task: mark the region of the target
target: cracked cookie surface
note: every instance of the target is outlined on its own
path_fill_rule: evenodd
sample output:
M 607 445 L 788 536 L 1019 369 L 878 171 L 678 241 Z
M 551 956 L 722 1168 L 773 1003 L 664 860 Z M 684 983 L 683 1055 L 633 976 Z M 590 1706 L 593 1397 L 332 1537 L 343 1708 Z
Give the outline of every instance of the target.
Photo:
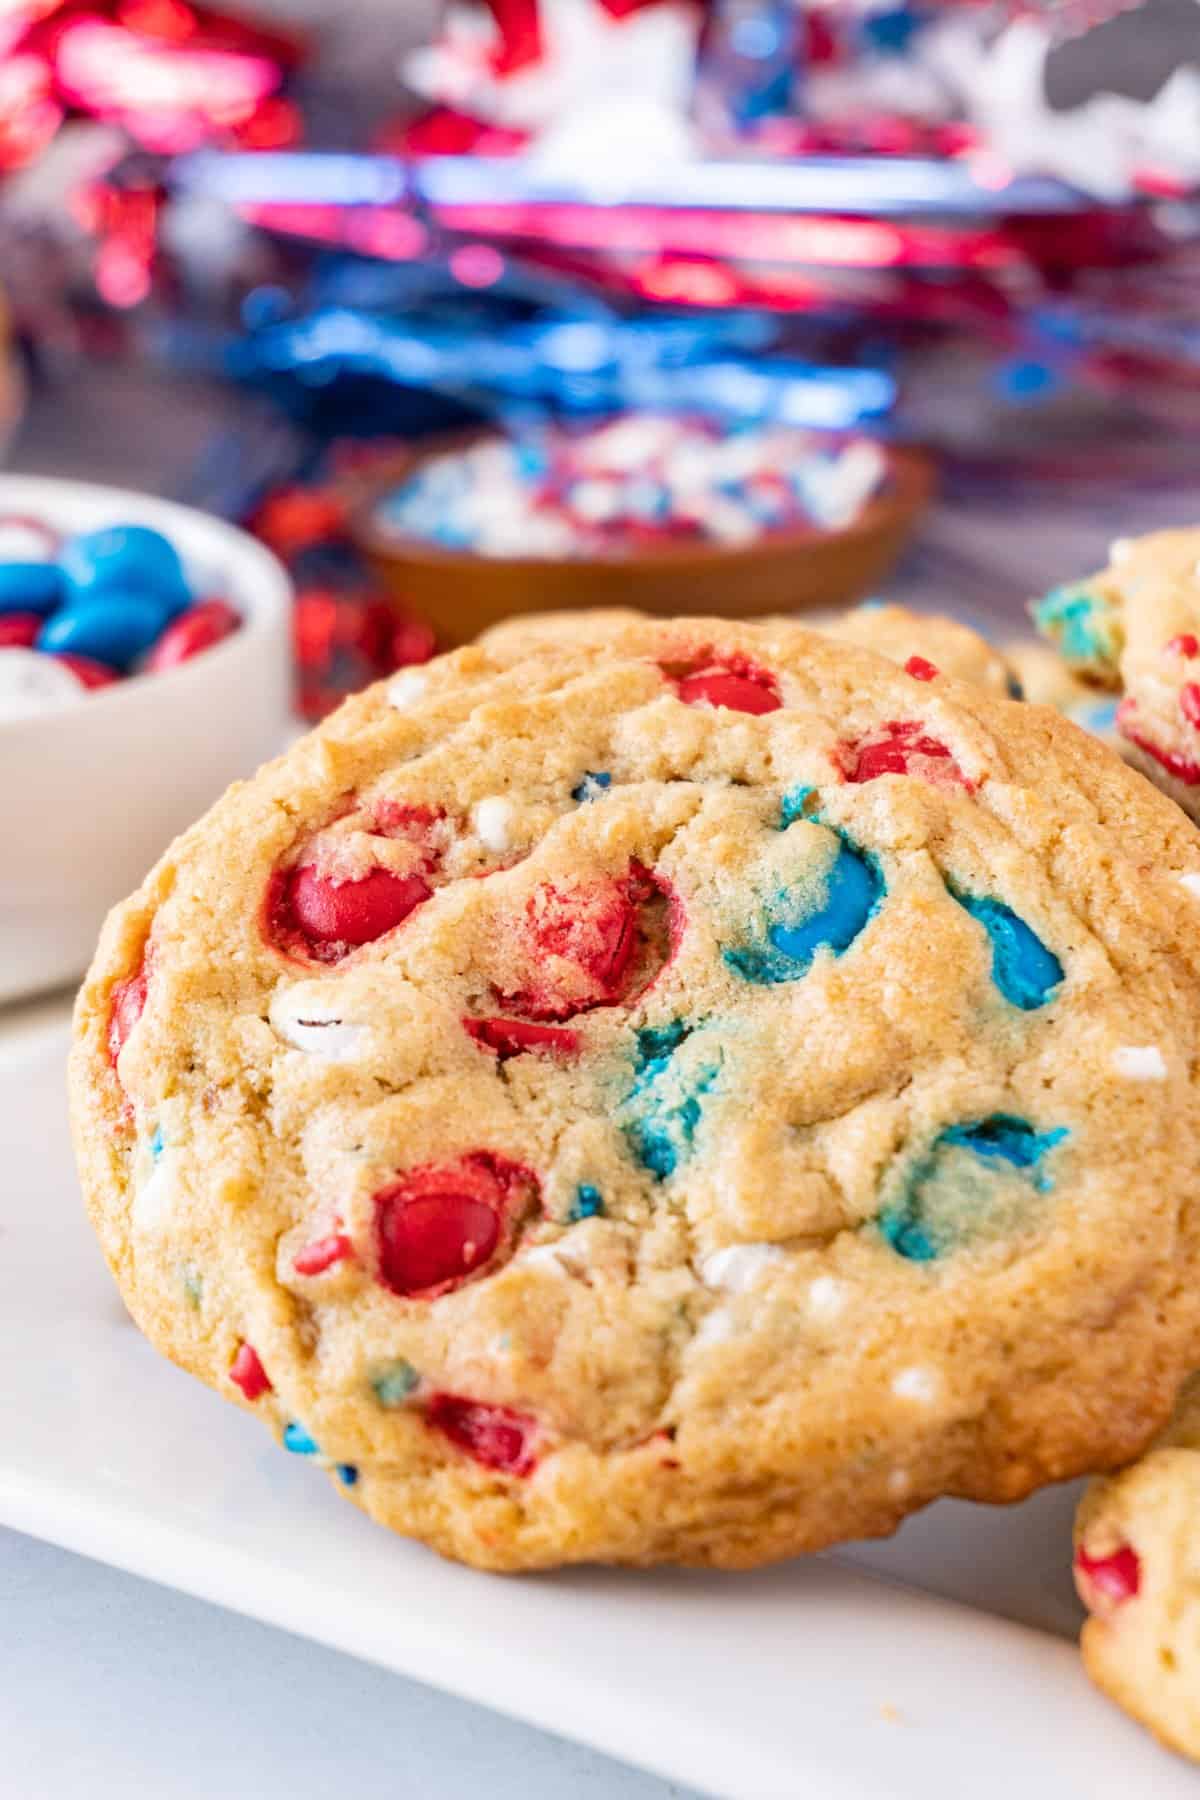
M 469 1562 L 504 1569 L 589 1560 L 747 1565 L 890 1528 L 943 1492 L 996 1501 L 1135 1454 L 1168 1413 L 1200 1326 L 1199 837 L 1174 808 L 1068 723 L 921 669 L 917 674 L 790 624 L 628 620 L 595 642 L 471 646 L 366 692 L 212 809 L 110 918 L 77 1008 L 72 1117 L 88 1208 L 131 1313 L 161 1351 L 261 1417 L 379 1521 Z

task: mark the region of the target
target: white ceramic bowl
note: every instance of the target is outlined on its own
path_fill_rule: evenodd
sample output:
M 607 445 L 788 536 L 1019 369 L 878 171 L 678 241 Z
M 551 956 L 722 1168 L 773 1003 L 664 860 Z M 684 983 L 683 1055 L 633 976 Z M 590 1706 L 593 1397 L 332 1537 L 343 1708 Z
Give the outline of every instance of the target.
M 157 857 L 228 785 L 283 748 L 289 728 L 291 588 L 284 569 L 260 544 L 222 521 L 184 507 L 120 489 L 33 477 L 0 476 L 0 514 L 34 514 L 66 534 L 130 520 L 159 529 L 177 545 L 196 593 L 226 597 L 243 616 L 240 631 L 173 670 L 132 678 L 40 715 L 0 721 L 0 1003 L 77 978 L 88 963 L 105 911 L 137 885 Z

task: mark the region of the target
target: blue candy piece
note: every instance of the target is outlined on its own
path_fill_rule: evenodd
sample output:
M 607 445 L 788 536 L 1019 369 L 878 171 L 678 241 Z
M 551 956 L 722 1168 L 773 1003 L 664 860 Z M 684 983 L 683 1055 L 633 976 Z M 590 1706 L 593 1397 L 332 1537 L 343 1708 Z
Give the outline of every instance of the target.
M 992 977 L 1005 999 L 1023 1011 L 1036 1010 L 1051 998 L 1063 980 L 1064 970 L 1058 958 L 1011 908 L 999 900 L 969 896 L 948 883 L 948 892 L 983 927 L 992 943 Z
M 1039 1133 L 1028 1122 L 1012 1115 L 996 1114 L 985 1119 L 944 1128 L 914 1170 L 905 1195 L 879 1213 L 878 1228 L 893 1250 L 908 1261 L 929 1262 L 955 1246 L 944 1228 L 931 1217 L 925 1203 L 926 1192 L 939 1171 L 942 1150 L 962 1148 L 985 1162 L 1002 1162 L 1022 1174 L 1029 1174 L 1034 1192 L 1044 1194 L 1053 1186 L 1051 1177 L 1039 1165 L 1048 1152 L 1070 1135 L 1064 1126 Z
M 59 565 L 69 600 L 90 600 L 101 595 L 153 595 L 169 619 L 192 603 L 192 596 L 179 554 L 168 538 L 148 527 L 129 524 L 109 527 L 77 536 L 63 545 Z
M 760 984 L 774 984 L 800 978 L 807 973 L 818 951 L 826 947 L 838 956 L 850 947 L 874 914 L 887 890 L 877 859 L 855 848 L 839 834 L 837 850 L 827 875 L 823 899 L 814 911 L 796 918 L 785 918 L 768 926 L 766 944 L 727 949 L 722 953 L 728 966 L 745 979 Z M 790 897 L 784 892 L 776 904 L 776 911 L 786 911 Z
M 172 615 L 157 598 L 143 594 L 97 594 L 94 599 L 73 601 L 46 621 L 38 635 L 36 647 L 44 651 L 65 652 L 87 657 L 124 672 L 158 639 Z
M 662 1028 L 647 1028 L 638 1033 L 639 1068 L 629 1099 L 624 1131 L 634 1155 L 655 1178 L 661 1181 L 673 1173 L 681 1160 L 690 1153 L 701 1116 L 700 1097 L 711 1087 L 719 1071 L 719 1060 L 697 1072 L 688 1085 L 672 1077 L 672 1057 L 694 1028 L 679 1019 Z
M 576 1190 L 576 1196 L 568 1215 L 569 1222 L 579 1222 L 585 1219 L 603 1215 L 605 1210 L 602 1196 L 598 1189 L 589 1184 L 580 1184 Z
M 164 1137 L 161 1127 L 156 1127 L 150 1142 L 150 1151 L 152 1158 L 156 1161 L 161 1157 L 164 1147 Z
M 12 612 L 29 612 L 43 615 L 53 611 L 62 600 L 64 589 L 62 575 L 56 564 L 45 562 L 11 561 L 0 563 L 0 615 Z
M 601 797 L 603 793 L 611 787 L 612 775 L 606 771 L 587 771 L 582 779 L 572 790 L 572 798 L 581 803 L 593 801 Z
M 315 1441 L 302 1425 L 296 1422 L 289 1422 L 283 1432 L 283 1444 L 286 1450 L 294 1454 L 306 1456 L 319 1454 L 318 1447 Z
M 376 1375 L 372 1381 L 372 1388 L 380 1404 L 389 1408 L 402 1405 L 419 1384 L 419 1376 L 417 1370 L 403 1358 L 399 1358 Z
M 336 1465 L 337 1475 L 342 1484 L 351 1488 L 357 1484 L 359 1477 L 359 1472 L 356 1466 L 349 1464 L 344 1463 Z

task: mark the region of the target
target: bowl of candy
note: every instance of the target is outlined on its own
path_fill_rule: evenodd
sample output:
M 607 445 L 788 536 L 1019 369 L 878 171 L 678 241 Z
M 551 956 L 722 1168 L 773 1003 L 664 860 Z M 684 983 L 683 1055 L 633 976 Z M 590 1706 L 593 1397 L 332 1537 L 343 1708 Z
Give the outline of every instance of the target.
M 429 617 L 445 641 L 462 641 L 512 613 L 617 604 L 666 613 L 751 614 L 848 603 L 868 592 L 889 569 L 931 494 L 932 468 L 925 456 L 848 433 L 835 435 L 776 425 L 723 428 L 709 420 L 649 414 L 627 414 L 587 428 L 545 427 L 512 435 L 481 432 L 425 443 L 375 468 L 352 511 L 358 541 L 394 593 Z
M 0 838 L 5 846 L 0 893 L 0 1002 L 71 980 L 85 967 L 106 908 L 136 886 L 162 849 L 228 785 L 284 746 L 290 704 L 290 583 L 282 568 L 262 545 L 214 518 L 168 502 L 91 484 L 0 476 L 0 762 L 7 775 L 0 796 Z

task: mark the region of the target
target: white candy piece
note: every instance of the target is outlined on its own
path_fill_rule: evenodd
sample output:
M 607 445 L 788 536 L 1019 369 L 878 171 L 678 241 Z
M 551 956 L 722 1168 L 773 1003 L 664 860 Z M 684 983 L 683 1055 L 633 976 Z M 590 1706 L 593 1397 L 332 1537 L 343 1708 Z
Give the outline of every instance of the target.
M 1133 549 L 1133 540 L 1127 537 L 1114 539 L 1109 547 L 1108 554 L 1109 562 L 1115 566 L 1127 560 Z
M 730 1293 L 743 1293 L 753 1286 L 768 1265 L 783 1259 L 784 1253 L 778 1246 L 769 1244 L 732 1245 L 712 1253 L 701 1262 L 700 1269 L 701 1277 L 706 1286 Z
M 716 1306 L 703 1318 L 692 1339 L 692 1347 L 707 1347 L 730 1340 L 735 1334 L 736 1327 L 729 1309 L 723 1306 Z
M 899 1398 L 925 1405 L 932 1404 L 937 1398 L 941 1384 L 936 1371 L 923 1366 L 913 1366 L 899 1371 L 892 1383 L 892 1392 Z
M 1191 871 L 1180 873 L 1178 877 L 1179 882 L 1195 897 L 1200 898 L 1200 872 Z
M 1112 1055 L 1112 1065 L 1117 1075 L 1134 1080 L 1165 1080 L 1168 1072 L 1166 1062 L 1160 1049 L 1156 1046 L 1126 1046 L 1115 1049 Z
M 343 1020 L 339 1015 L 325 1011 L 302 990 L 284 988 L 276 991 L 269 1006 L 269 1021 L 276 1034 L 291 1047 L 324 1060 L 336 1062 L 354 1062 L 361 1056 L 367 1032 L 363 1025 Z
M 512 802 L 502 796 L 490 796 L 478 802 L 474 809 L 474 822 L 476 833 L 487 848 L 497 853 L 507 851 L 511 846 L 511 829 L 514 813 Z
M 54 711 L 84 699 L 88 690 L 66 665 L 52 657 L 23 648 L 0 648 L 0 720 L 30 717 Z
M 424 669 L 414 667 L 401 669 L 389 682 L 386 689 L 387 702 L 396 710 L 406 710 L 415 704 L 426 692 L 428 681 Z

